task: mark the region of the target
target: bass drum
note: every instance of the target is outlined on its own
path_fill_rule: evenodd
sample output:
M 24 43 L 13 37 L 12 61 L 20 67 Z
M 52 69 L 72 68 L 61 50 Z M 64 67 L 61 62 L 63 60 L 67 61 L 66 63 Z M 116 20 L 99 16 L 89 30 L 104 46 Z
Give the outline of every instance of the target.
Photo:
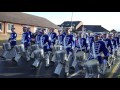
M 24 44 L 19 44 L 21 45 L 16 45 L 15 48 L 17 53 L 21 53 L 21 54 L 25 52 Z
M 3 43 L 3 48 L 5 51 L 10 50 L 11 50 L 11 44 L 9 43 Z
M 93 76 L 94 78 L 94 76 L 99 74 L 99 64 L 98 60 L 92 59 L 94 60 L 90 60 L 85 63 L 85 67 L 86 73 L 88 76 Z
M 76 60 L 83 60 L 81 61 L 85 60 L 86 57 L 85 52 L 81 51 L 78 51 L 76 54 Z
M 65 62 L 65 51 L 63 50 L 59 50 L 61 51 L 56 51 L 55 54 L 55 60 L 56 58 L 58 62 L 63 63 Z

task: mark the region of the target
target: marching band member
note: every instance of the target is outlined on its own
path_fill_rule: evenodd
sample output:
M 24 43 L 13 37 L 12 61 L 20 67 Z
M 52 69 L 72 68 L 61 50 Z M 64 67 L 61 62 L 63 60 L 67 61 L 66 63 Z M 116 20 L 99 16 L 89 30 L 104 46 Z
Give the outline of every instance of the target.
M 60 30 L 58 31 L 59 35 L 57 36 L 58 44 L 58 45 L 62 45 L 63 46 L 64 45 L 63 41 L 65 36 L 62 31 L 63 30 Z M 55 57 L 54 55 L 51 61 L 51 63 L 53 63 L 54 65 L 55 61 Z
M 92 34 L 92 33 L 89 32 L 88 35 L 87 39 L 86 37 L 86 41 L 87 43 L 89 48 L 93 47 L 92 46 L 93 41 L 94 43 L 94 38 Z
M 39 28 L 36 33 L 36 40 L 35 38 L 36 45 L 37 43 L 40 47 L 41 41 L 42 32 Z
M 31 43 L 32 35 L 32 33 L 29 26 L 27 29 L 27 31 L 29 35 L 29 43 Z
M 99 63 L 101 67 L 103 63 L 107 63 L 107 61 L 109 54 L 108 50 L 105 44 L 101 39 L 100 41 L 100 37 L 97 33 L 95 36 L 95 41 L 92 46 L 93 50 L 92 48 L 92 52 L 93 58 L 92 59 L 98 58 L 96 59 L 100 62 Z M 104 61 L 101 56 L 101 52 L 103 52 L 104 56 Z M 101 68 L 103 68 L 102 66 Z
M 52 46 L 50 40 L 49 42 L 49 37 L 46 33 L 44 28 L 42 31 L 43 36 L 42 34 L 41 39 L 41 46 L 43 49 L 45 53 L 46 65 L 46 67 L 49 67 L 50 63 L 49 65 L 50 62 L 49 57 L 49 51 L 52 51 Z
M 23 31 L 21 43 L 24 44 L 25 49 L 27 49 L 27 48 L 29 45 L 30 40 L 29 42 L 30 37 L 29 33 L 27 31 L 27 27 L 23 27 Z
M 11 47 L 14 47 L 16 44 L 17 33 L 14 31 L 16 29 L 13 27 L 11 28 L 12 34 L 11 32 L 10 37 L 8 41 L 9 43 L 10 41 Z
M 117 47 L 115 48 L 118 48 L 120 41 L 119 43 L 119 38 L 117 33 L 114 33 L 114 39 L 115 39 L 117 43 Z
M 11 29 L 12 34 L 11 32 L 10 34 L 10 38 L 8 40 L 9 43 L 3 43 L 3 48 L 4 50 L 2 54 L 1 58 L 7 59 L 8 58 L 14 59 L 16 53 L 14 47 L 16 44 L 17 33 L 14 31 L 15 29 L 13 26 Z M 6 44 L 10 46 L 7 48 L 6 47 L 5 48 Z M 8 48 L 9 48 L 9 49 L 8 50 Z
M 65 67 L 65 76 L 68 76 L 69 74 L 69 63 L 71 60 L 74 47 L 75 47 L 73 35 L 70 35 L 70 30 L 68 29 L 67 28 L 66 33 L 67 34 L 64 38 L 64 48 L 65 48 L 67 53 L 67 57 Z
M 117 37 L 115 39 L 115 35 L 114 34 L 112 39 L 113 47 L 113 54 L 115 54 L 115 52 L 116 52 L 118 48 Z
M 103 36 L 103 41 L 104 41 L 107 48 L 110 53 L 111 54 L 112 54 L 113 48 L 111 37 L 109 36 L 111 36 L 110 33 L 108 38 L 107 39 L 107 34 L 105 32 Z
M 75 40 L 75 45 L 78 49 L 79 50 L 84 51 L 84 53 L 87 49 L 87 45 L 86 40 L 85 38 L 82 38 L 82 32 L 78 32 L 76 42 Z
M 77 51 L 73 53 L 76 53 L 80 51 L 84 51 L 85 53 L 87 49 L 87 45 L 86 40 L 85 38 L 82 38 L 82 31 L 80 32 L 78 32 L 77 37 L 75 41 L 75 46 L 77 50 Z M 73 69 L 74 70 L 76 66 L 77 63 L 74 57 L 74 61 L 73 61 L 71 69 Z M 76 57 L 76 56 L 75 55 L 75 57 Z
M 58 43 L 59 45 L 63 45 L 63 41 L 65 36 L 62 31 L 63 30 L 59 31 L 60 35 L 58 35 Z
M 53 28 L 51 28 L 49 33 L 48 36 L 49 34 L 49 39 L 53 45 L 54 47 L 55 43 L 55 42 L 57 38 L 57 34 L 55 33 Z

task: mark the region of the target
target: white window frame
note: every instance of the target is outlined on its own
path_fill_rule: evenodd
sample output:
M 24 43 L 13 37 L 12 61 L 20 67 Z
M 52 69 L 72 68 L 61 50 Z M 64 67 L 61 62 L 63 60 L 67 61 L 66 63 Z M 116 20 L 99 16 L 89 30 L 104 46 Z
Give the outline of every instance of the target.
M 36 32 L 37 28 L 43 28 L 41 27 L 34 27 L 34 34 Z
M 0 32 L 4 32 L 3 31 L 1 27 Z M 0 22 L 1 26 L 2 27 L 2 22 Z
M 8 22 L 7 27 L 7 32 L 11 32 L 12 31 L 8 29 L 10 28 L 8 28 L 9 24 L 11 25 L 15 25 L 11 23 L 9 23 Z

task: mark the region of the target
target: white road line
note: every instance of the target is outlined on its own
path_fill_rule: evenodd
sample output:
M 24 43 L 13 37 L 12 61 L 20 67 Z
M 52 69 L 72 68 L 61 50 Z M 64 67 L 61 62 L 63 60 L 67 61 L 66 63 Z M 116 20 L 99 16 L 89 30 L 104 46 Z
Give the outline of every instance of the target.
M 113 69 L 108 77 L 108 78 L 112 78 L 114 74 L 115 74 L 119 67 L 120 63 L 120 60 Z
M 42 66 L 42 63 L 44 63 L 40 61 L 39 67 L 36 74 L 36 78 L 40 77 L 39 76 L 39 73 Z
M 75 76 L 81 72 L 83 70 L 81 70 L 77 71 L 77 72 L 73 74 L 66 78 L 71 78 Z

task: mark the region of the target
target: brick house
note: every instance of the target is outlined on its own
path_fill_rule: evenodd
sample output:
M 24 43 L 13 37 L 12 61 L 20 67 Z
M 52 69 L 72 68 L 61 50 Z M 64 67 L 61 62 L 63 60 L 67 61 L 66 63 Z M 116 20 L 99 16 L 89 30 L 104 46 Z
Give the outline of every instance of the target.
M 73 30 L 77 31 L 75 30 L 79 31 L 82 30 L 82 25 L 83 25 L 82 21 L 65 21 L 60 25 L 57 26 L 62 27 L 65 29 L 67 29 L 71 28 L 72 25 Z
M 18 36 L 22 34 L 23 32 L 23 28 L 22 30 L 23 26 L 25 26 L 30 27 L 32 32 L 35 32 L 37 28 L 41 27 L 43 28 L 47 28 L 49 31 L 49 28 L 54 28 L 56 33 L 57 31 L 57 30 L 59 27 L 50 21 L 42 17 L 40 17 L 36 16 L 23 13 L 19 12 L 0 12 L 0 36 L 4 36 L 9 34 L 11 32 L 11 28 L 13 24 L 14 25 L 16 33 L 18 34 Z

